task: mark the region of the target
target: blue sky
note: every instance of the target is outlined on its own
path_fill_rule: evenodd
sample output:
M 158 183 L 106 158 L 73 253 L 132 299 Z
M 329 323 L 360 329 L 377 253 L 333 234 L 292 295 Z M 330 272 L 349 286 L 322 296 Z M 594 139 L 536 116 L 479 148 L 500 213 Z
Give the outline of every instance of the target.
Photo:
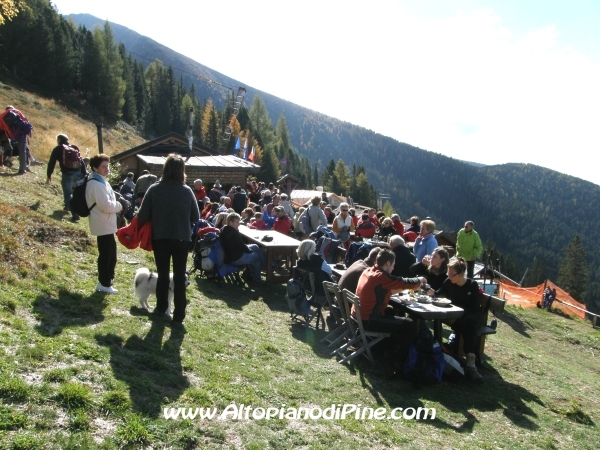
M 105 0 L 98 2 L 59 0 L 53 2 L 61 14 L 86 13 L 124 25 L 243 83 L 298 104 L 431 151 L 462 159 L 488 164 L 516 162 L 537 164 L 600 184 L 600 172 L 588 161 L 600 152 L 600 84 L 600 1 L 583 0 L 561 1 L 515 0 L 493 1 L 475 0 L 325 1 L 307 0 L 300 2 L 230 0 L 226 2 L 172 0 L 167 3 L 154 0 Z

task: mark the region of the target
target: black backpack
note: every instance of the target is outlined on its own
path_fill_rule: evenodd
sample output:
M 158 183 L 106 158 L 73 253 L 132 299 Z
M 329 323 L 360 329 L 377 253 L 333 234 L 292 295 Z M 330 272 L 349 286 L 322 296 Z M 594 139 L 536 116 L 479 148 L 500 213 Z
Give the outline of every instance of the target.
M 305 283 L 308 275 L 308 271 L 302 279 L 294 278 L 288 280 L 286 287 L 286 297 L 290 311 L 294 314 L 302 316 L 307 316 L 310 312 L 310 305 L 306 294 Z
M 89 174 L 85 174 L 85 176 L 81 179 L 73 190 L 72 197 L 70 200 L 70 209 L 73 214 L 77 214 L 81 217 L 88 217 L 91 210 L 96 206 L 96 202 L 88 209 L 86 198 L 86 189 L 89 178 Z

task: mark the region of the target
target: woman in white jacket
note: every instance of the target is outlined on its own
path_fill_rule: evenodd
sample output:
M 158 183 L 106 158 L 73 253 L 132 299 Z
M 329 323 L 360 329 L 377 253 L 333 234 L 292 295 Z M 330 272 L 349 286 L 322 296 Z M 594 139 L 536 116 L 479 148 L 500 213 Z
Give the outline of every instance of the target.
M 116 294 L 118 291 L 112 287 L 117 259 L 117 249 L 114 235 L 117 230 L 117 213 L 121 213 L 123 206 L 116 199 L 114 192 L 108 181 L 110 157 L 104 154 L 97 154 L 90 159 L 91 174 L 86 187 L 86 199 L 87 205 L 90 209 L 89 224 L 91 234 L 97 237 L 98 253 L 98 283 L 95 290 L 110 294 Z

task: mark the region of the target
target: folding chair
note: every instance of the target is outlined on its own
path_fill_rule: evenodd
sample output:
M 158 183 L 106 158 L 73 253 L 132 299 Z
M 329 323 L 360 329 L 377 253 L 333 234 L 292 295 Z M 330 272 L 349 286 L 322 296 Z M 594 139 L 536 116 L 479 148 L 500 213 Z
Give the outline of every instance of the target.
M 392 333 L 367 331 L 364 330 L 360 311 L 360 298 L 346 289 L 344 289 L 343 294 L 344 298 L 347 303 L 347 306 L 354 305 L 355 316 L 349 315 L 349 322 L 353 323 L 357 326 L 354 329 L 357 334 L 351 343 L 357 343 L 357 349 L 352 353 L 341 360 L 340 364 L 353 359 L 357 356 L 364 353 L 367 358 L 373 363 L 374 359 L 369 349 L 385 338 L 391 336 Z
M 348 321 L 346 310 L 343 304 L 343 298 L 342 293 L 336 284 L 328 281 L 323 281 L 323 285 L 328 305 L 331 313 L 336 319 L 336 324 L 339 319 L 342 323 L 321 340 L 321 343 L 325 342 L 329 343 L 328 347 L 335 345 L 345 338 L 351 339 L 351 333 L 346 322 Z
M 311 306 L 311 313 L 304 317 L 304 326 L 308 327 L 313 318 L 316 318 L 315 327 L 318 331 L 319 325 L 319 321 L 321 321 L 323 329 L 325 329 L 325 322 L 321 311 L 322 305 L 317 301 L 315 281 L 315 277 L 314 273 L 294 266 L 293 271 L 293 277 L 296 279 L 303 279 L 308 272 L 308 287 L 305 282 L 305 290 L 309 303 Z M 298 314 L 292 312 L 291 319 L 298 322 Z M 316 308 L 313 312 L 312 308 Z

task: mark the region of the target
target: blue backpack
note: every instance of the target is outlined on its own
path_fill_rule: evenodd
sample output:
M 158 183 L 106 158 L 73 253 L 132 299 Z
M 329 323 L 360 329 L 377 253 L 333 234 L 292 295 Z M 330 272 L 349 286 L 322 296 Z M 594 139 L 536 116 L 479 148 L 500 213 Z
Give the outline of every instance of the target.
M 408 356 L 404 364 L 403 371 L 404 376 L 411 380 L 417 387 L 423 384 L 435 384 L 441 382 L 446 362 L 445 361 L 441 346 L 431 337 L 431 332 L 427 329 L 421 336 L 417 342 L 410 347 Z M 420 328 L 427 328 L 423 324 Z

